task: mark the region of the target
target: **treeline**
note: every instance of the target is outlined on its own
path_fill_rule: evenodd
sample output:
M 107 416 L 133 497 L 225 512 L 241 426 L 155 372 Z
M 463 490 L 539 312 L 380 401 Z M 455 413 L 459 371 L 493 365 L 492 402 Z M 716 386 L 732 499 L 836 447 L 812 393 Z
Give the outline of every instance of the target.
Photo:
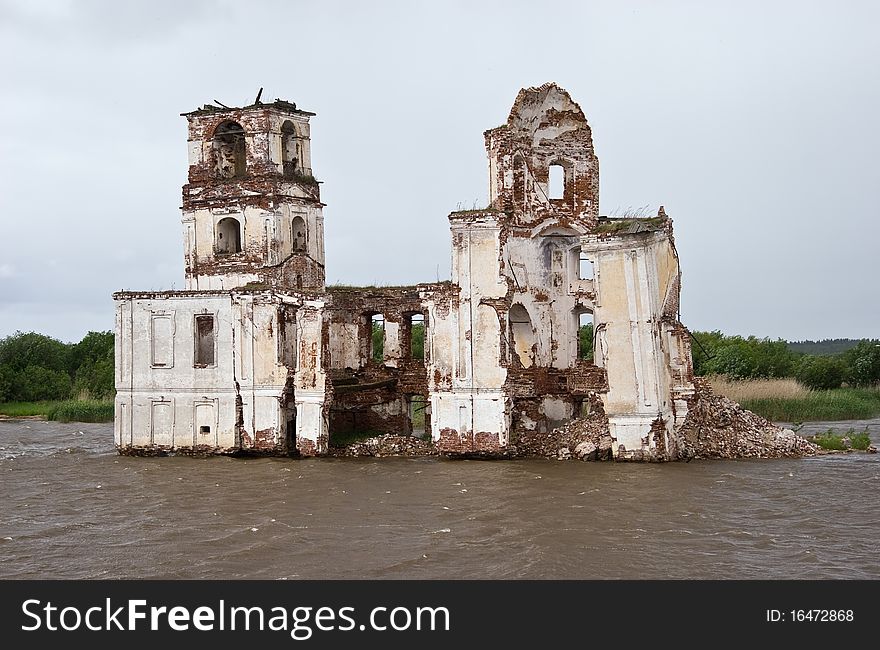
M 880 340 L 861 340 L 841 353 L 832 355 L 820 354 L 806 354 L 793 350 L 786 341 L 755 337 L 727 336 L 716 330 L 711 332 L 693 332 L 694 343 L 692 349 L 695 374 L 700 375 L 723 375 L 732 379 L 748 379 L 793 377 L 802 384 L 814 390 L 839 388 L 843 383 L 855 387 L 869 386 L 880 382 Z
M 855 339 L 844 338 L 842 339 L 825 339 L 817 341 L 810 340 L 796 341 L 792 341 L 788 342 L 789 348 L 796 352 L 815 355 L 838 355 L 856 346 L 861 340 Z
M 0 340 L 0 402 L 31 402 L 47 400 L 86 399 L 103 399 L 112 398 L 114 394 L 114 335 L 110 332 L 88 332 L 79 343 L 66 343 L 42 334 L 17 332 Z
M 0 402 L 32 402 L 45 400 L 88 399 L 106 399 L 114 396 L 114 335 L 110 332 L 89 332 L 79 343 L 65 343 L 43 334 L 18 332 L 0 340 Z M 747 379 L 792 377 L 811 389 L 833 389 L 845 384 L 856 387 L 868 386 L 880 383 L 880 340 L 861 340 L 838 355 L 806 354 L 793 350 L 787 341 L 753 337 L 727 336 L 717 331 L 693 333 L 692 353 L 696 375 L 723 375 L 732 379 Z M 424 326 L 416 323 L 412 331 L 411 352 L 414 358 L 424 358 Z M 579 330 L 579 357 L 592 357 L 592 333 L 589 325 Z M 383 333 L 379 328 L 374 330 L 373 353 L 381 360 Z

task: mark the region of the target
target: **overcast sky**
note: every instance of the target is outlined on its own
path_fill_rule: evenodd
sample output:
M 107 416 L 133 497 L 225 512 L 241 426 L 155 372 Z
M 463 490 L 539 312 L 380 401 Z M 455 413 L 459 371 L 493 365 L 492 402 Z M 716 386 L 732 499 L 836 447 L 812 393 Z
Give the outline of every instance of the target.
M 0 336 L 31 329 L 74 342 L 90 330 L 113 329 L 113 290 L 183 288 L 183 259 L 179 205 L 186 174 L 186 120 L 178 115 L 216 99 L 227 105 L 249 105 L 262 85 L 264 102 L 280 97 L 318 114 L 312 118 L 313 169 L 322 183 L 328 284 L 408 284 L 450 277 L 448 212 L 486 204 L 488 177 L 482 132 L 503 123 L 519 89 L 555 80 L 581 104 L 591 125 L 601 171 L 601 214 L 661 203 L 672 218 L 683 272 L 682 321 L 692 329 L 788 338 L 880 337 L 880 82 L 880 2 L 619 2 L 389 2 L 152 0 L 141 2 L 0 0 L 0 118 Z

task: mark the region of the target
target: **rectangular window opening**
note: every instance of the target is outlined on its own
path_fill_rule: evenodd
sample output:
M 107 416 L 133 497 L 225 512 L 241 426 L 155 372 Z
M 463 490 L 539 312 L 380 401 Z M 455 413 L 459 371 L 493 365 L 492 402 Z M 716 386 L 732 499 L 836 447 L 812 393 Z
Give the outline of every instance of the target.
M 370 318 L 371 333 L 370 348 L 370 359 L 377 362 L 381 363 L 384 359 L 385 325 L 385 320 L 383 314 L 373 314 Z
M 585 418 L 589 416 L 591 412 L 591 401 L 587 398 L 583 398 L 576 402 L 574 417 L 577 418 Z
M 409 398 L 409 416 L 411 428 L 411 435 L 421 438 L 424 438 L 426 434 L 426 408 L 427 404 L 426 399 L 423 395 L 411 395 Z
M 584 360 L 593 361 L 593 313 L 585 312 L 578 315 L 578 352 L 577 357 Z
M 549 165 L 549 193 L 548 198 L 553 199 L 560 199 L 564 198 L 565 175 L 565 169 L 560 165 Z
M 210 434 L 211 432 L 211 427 L 207 425 L 202 425 L 199 430 L 201 435 L 202 434 Z
M 195 315 L 195 351 L 194 366 L 200 367 L 213 366 L 215 363 L 215 342 L 214 319 L 214 315 Z
M 422 313 L 410 315 L 410 357 L 413 359 L 424 360 L 425 330 L 425 322 L 424 315 Z
M 594 266 L 592 261 L 582 255 L 579 257 L 579 279 L 584 280 L 594 280 Z

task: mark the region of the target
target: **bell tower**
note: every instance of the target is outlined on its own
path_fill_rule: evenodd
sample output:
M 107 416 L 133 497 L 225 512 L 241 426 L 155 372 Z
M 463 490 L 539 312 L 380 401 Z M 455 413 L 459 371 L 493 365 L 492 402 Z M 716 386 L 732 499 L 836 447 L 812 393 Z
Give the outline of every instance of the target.
M 296 108 L 294 103 L 277 99 L 271 103 L 261 103 L 258 98 L 253 105 L 239 108 L 209 105 L 183 115 L 188 121 L 189 173 L 182 192 L 182 217 L 187 290 L 227 290 L 248 285 L 261 285 L 286 290 L 323 291 L 325 282 L 322 204 L 319 183 L 313 176 L 310 151 L 310 118 L 316 114 Z

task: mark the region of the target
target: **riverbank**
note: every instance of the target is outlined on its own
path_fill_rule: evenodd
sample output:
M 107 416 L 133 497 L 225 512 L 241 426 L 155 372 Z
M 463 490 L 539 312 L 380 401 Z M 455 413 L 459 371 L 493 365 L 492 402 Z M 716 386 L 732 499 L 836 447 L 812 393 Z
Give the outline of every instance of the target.
M 63 401 L 14 402 L 0 403 L 0 419 L 42 419 L 51 421 L 101 423 L 112 422 L 114 417 L 114 400 L 65 400 Z

